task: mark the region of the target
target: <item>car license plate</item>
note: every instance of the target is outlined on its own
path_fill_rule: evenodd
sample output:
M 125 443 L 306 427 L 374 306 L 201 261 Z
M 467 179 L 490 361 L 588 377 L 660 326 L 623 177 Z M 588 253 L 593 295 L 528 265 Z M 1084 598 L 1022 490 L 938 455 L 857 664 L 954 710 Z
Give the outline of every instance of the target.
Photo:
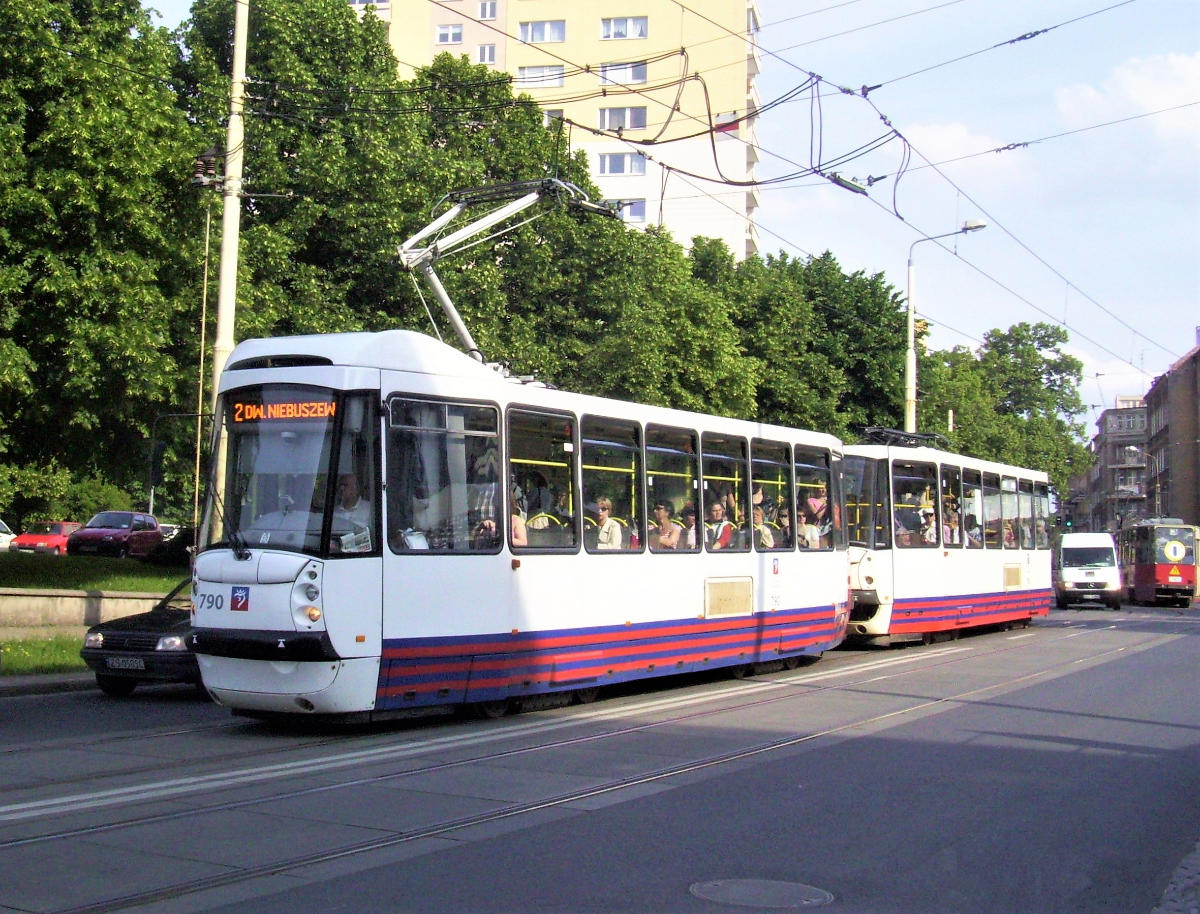
M 140 670 L 145 670 L 145 665 L 144 660 L 140 658 L 114 657 L 109 657 L 105 659 L 107 667 L 111 669 Z
M 97 551 L 98 546 L 92 545 L 81 545 L 77 547 L 79 552 L 93 552 Z

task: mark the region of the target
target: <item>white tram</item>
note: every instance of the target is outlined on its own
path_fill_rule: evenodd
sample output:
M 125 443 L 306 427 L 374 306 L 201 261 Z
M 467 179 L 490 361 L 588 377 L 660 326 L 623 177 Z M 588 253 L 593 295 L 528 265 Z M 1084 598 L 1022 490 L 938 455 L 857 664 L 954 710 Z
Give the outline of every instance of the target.
M 950 453 L 930 446 L 932 437 L 872 428 L 867 432 L 879 442 L 845 447 L 845 492 L 853 597 L 848 638 L 881 644 L 946 637 L 973 626 L 1027 624 L 1032 617 L 1047 614 L 1052 602 L 1048 478 L 1044 473 Z
M 849 611 L 848 554 L 841 514 L 842 445 L 832 436 L 567 393 L 511 378 L 428 336 L 404 331 L 250 340 L 235 348 L 221 379 L 213 481 L 194 569 L 192 642 L 208 689 L 218 702 L 245 713 L 372 714 L 468 703 L 495 714 L 517 701 L 535 704 L 545 696 L 590 698 L 607 683 L 721 667 L 787 664 L 818 657 L 844 639 Z

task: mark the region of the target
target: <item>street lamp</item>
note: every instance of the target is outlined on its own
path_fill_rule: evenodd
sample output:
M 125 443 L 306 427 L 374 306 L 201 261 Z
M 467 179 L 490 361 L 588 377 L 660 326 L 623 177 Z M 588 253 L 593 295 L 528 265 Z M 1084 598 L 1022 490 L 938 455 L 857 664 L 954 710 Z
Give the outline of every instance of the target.
M 1159 467 L 1157 459 L 1153 454 L 1148 451 L 1133 445 L 1126 445 L 1125 450 L 1126 454 L 1140 454 L 1151 461 L 1154 476 L 1155 504 L 1154 517 L 1162 517 L 1160 497 L 1159 472 Z
M 981 220 L 967 220 L 960 229 L 953 232 L 918 239 L 910 245 L 907 266 L 907 343 L 905 369 L 905 431 L 911 433 L 917 432 L 916 414 L 917 394 L 917 363 L 915 339 L 915 308 L 914 303 L 915 275 L 913 261 L 913 249 L 922 242 L 931 241 L 980 230 L 986 227 L 987 223 Z

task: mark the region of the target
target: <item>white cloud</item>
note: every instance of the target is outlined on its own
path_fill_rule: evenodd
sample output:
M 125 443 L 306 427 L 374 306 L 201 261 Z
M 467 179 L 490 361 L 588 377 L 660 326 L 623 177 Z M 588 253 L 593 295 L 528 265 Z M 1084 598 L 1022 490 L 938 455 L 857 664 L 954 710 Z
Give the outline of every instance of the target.
M 1076 84 L 1056 90 L 1056 103 L 1067 125 L 1076 129 L 1133 115 L 1142 114 L 1200 101 L 1200 51 L 1193 55 L 1171 54 L 1131 59 L 1116 68 L 1102 86 Z M 1146 121 L 1164 142 L 1185 144 L 1200 150 L 1200 105 L 1154 115 Z

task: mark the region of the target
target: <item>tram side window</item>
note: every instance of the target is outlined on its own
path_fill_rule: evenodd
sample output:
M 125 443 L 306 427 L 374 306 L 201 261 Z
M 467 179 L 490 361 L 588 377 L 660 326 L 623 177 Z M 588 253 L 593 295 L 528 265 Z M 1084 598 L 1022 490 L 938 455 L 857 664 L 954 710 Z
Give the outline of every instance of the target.
M 897 547 L 906 548 L 928 548 L 938 545 L 938 507 L 935 495 L 937 487 L 937 469 L 935 464 L 925 463 L 894 461 L 892 473 L 892 484 L 894 503 L 894 524 Z
M 387 539 L 395 552 L 453 552 L 494 551 L 500 544 L 494 533 L 503 505 L 500 488 L 498 413 L 495 407 L 435 402 L 395 396 L 389 399 L 389 425 L 387 437 Z
M 854 455 L 846 457 L 844 476 L 847 536 L 850 544 L 868 548 L 883 549 L 890 548 L 890 521 L 891 513 L 887 503 L 887 470 L 885 462 Z
M 835 453 L 832 458 L 831 471 L 830 507 L 834 548 L 844 551 L 847 547 L 846 532 L 843 514 L 844 496 L 844 489 L 843 485 L 844 473 L 843 457 Z
M 686 429 L 650 425 L 645 429 L 647 502 L 651 507 L 662 505 L 667 513 L 668 523 L 679 528 L 678 535 L 670 538 L 676 542 L 675 546 L 663 546 L 659 534 L 652 529 L 649 537 L 651 550 L 655 552 L 679 551 L 694 552 L 698 550 L 703 537 L 697 535 L 697 530 L 703 530 L 703 508 L 697 508 L 699 487 L 698 446 L 696 432 Z
M 1018 508 L 1019 512 L 1018 527 L 1018 541 L 1021 549 L 1033 549 L 1035 545 L 1035 537 L 1033 491 L 1033 485 L 1029 480 L 1021 479 L 1018 483 Z
M 1001 509 L 1003 521 L 1003 548 L 1008 549 L 1015 549 L 1020 547 L 1017 481 L 1014 477 L 1001 476 Z
M 705 434 L 702 439 L 702 452 L 705 542 L 709 551 L 747 551 L 750 547 L 750 494 L 748 482 L 747 449 L 746 442 L 743 438 L 714 434 Z
M 569 415 L 514 409 L 508 413 L 509 491 L 511 512 L 521 520 L 512 522 L 512 529 L 524 529 L 527 543 L 521 544 L 510 535 L 510 543 L 530 548 L 574 550 L 578 546 L 580 506 L 578 495 L 574 488 L 576 455 L 575 446 L 575 418 Z M 528 508 L 528 497 L 520 484 L 521 479 L 543 481 L 553 503 L 551 511 L 540 511 L 530 518 Z M 527 523 L 531 518 L 535 524 L 531 529 Z
M 374 395 L 359 394 L 346 397 L 337 449 L 338 453 L 334 505 L 331 516 L 330 549 L 332 553 L 363 553 L 378 552 L 380 547 L 376 517 L 378 506 L 377 463 L 379 416 Z
M 790 508 L 793 502 L 789 446 L 785 444 L 755 439 L 752 443 L 752 537 L 754 548 L 760 551 L 789 550 L 793 547 Z
M 629 552 L 641 550 L 644 539 L 641 460 L 641 438 L 639 426 L 635 422 L 589 416 L 581 419 L 583 500 L 585 508 L 584 543 L 588 551 L 610 552 L 615 551 Z
M 834 509 L 835 503 L 830 500 L 830 456 L 829 451 L 797 445 L 794 451 L 794 464 L 796 480 L 796 515 L 797 523 L 796 538 L 800 549 L 832 549 L 835 513 Z
M 983 548 L 983 525 L 985 515 L 981 473 L 977 470 L 963 469 L 962 506 L 960 516 L 960 534 L 967 549 Z
M 961 528 L 962 491 L 961 484 L 962 476 L 960 468 L 942 464 L 940 475 L 942 519 L 942 542 L 945 547 L 961 547 L 964 539 Z
M 1044 483 L 1035 483 L 1033 487 L 1034 525 L 1034 547 L 1038 549 L 1049 549 L 1050 541 L 1048 525 L 1049 511 L 1049 497 L 1048 486 Z
M 989 549 L 1002 549 L 1004 544 L 1003 521 L 1001 506 L 1000 478 L 998 474 L 990 473 L 983 473 L 983 480 L 984 516 L 985 546 Z

